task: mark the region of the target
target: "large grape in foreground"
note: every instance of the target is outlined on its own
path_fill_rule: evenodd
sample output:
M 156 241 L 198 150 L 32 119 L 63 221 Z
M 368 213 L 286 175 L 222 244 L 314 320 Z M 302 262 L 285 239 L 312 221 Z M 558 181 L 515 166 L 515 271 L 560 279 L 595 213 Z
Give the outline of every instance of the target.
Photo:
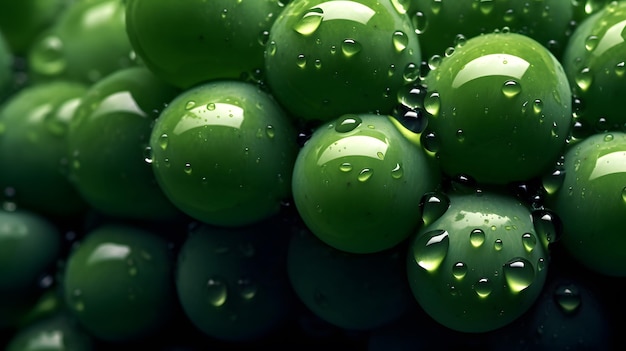
M 515 320 L 530 308 L 541 292 L 546 278 L 548 257 L 547 246 L 542 236 L 535 229 L 530 210 L 514 198 L 496 193 L 479 192 L 467 194 L 453 194 L 448 197 L 440 195 L 436 212 L 430 207 L 434 202 L 425 203 L 424 212 L 430 215 L 429 221 L 436 217 L 432 213 L 444 211 L 440 216 L 421 229 L 412 240 L 408 255 L 408 277 L 415 298 L 425 311 L 438 322 L 449 328 L 464 332 L 484 332 L 497 329 Z
M 515 33 L 491 33 L 470 39 L 450 56 L 443 59 L 439 66 L 428 73 L 425 82 L 429 92 L 424 101 L 424 106 L 429 115 L 428 127 L 424 134 L 424 146 L 435 153 L 444 172 L 451 176 L 469 175 L 479 182 L 504 184 L 515 181 L 522 181 L 541 175 L 552 167 L 561 153 L 571 127 L 571 95 L 569 83 L 561 65 L 549 51 L 532 39 Z

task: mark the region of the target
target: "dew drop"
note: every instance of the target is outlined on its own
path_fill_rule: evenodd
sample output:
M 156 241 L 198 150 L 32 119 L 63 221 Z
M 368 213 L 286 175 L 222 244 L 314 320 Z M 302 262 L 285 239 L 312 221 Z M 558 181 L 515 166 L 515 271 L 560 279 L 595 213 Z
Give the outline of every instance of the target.
M 543 271 L 543 270 L 545 267 L 545 259 L 543 258 L 539 258 L 537 262 L 537 267 L 538 271 Z
M 256 295 L 258 289 L 257 285 L 253 283 L 250 279 L 244 278 L 237 280 L 237 288 L 239 292 L 239 295 L 245 300 L 249 300 L 253 299 Z
M 258 42 L 261 46 L 266 46 L 269 39 L 270 34 L 269 31 L 265 30 L 264 30 L 260 32 L 257 38 Z
M 481 298 L 485 298 L 489 296 L 491 294 L 492 290 L 492 285 L 490 281 L 486 278 L 481 278 L 476 282 L 474 286 L 474 290 L 479 297 Z
M 555 289 L 554 294 L 554 299 L 557 304 L 562 311 L 567 314 L 571 314 L 576 312 L 579 308 L 582 302 L 579 290 L 575 285 L 571 284 L 565 285 L 560 285 Z
M 447 231 L 443 230 L 434 230 L 425 233 L 419 236 L 413 248 L 413 256 L 416 263 L 424 269 L 430 272 L 437 270 L 447 255 L 449 246 L 449 235 Z
M 517 96 L 521 91 L 521 86 L 517 81 L 513 80 L 507 80 L 502 87 L 502 91 L 503 93 L 507 98 L 511 98 Z
M 339 170 L 343 172 L 349 172 L 353 169 L 352 164 L 345 162 L 346 163 L 342 163 L 339 167 Z
M 455 263 L 452 269 L 453 276 L 458 280 L 462 279 L 466 276 L 468 269 L 466 264 L 462 262 L 459 262 Z
M 537 115 L 538 115 L 542 112 L 543 108 L 543 104 L 542 100 L 538 99 L 535 99 L 533 103 L 533 112 Z
M 522 236 L 522 243 L 524 247 L 524 248 L 528 253 L 532 252 L 536 245 L 537 240 L 535 236 L 531 233 L 524 233 Z
M 275 131 L 273 126 L 271 125 L 267 125 L 265 131 L 268 138 L 273 139 L 275 136 Z
M 482 14 L 487 15 L 491 13 L 493 11 L 494 7 L 494 1 L 492 0 L 480 0 L 479 7 L 480 10 Z
M 80 289 L 76 289 L 72 292 L 71 297 L 71 305 L 76 312 L 83 312 L 85 309 L 85 305 L 84 303 L 82 291 Z
M 187 102 L 185 106 L 185 109 L 188 110 L 192 109 L 196 105 L 195 101 L 191 100 Z
M 366 182 L 367 181 L 371 178 L 373 174 L 373 170 L 372 170 L 368 168 L 363 168 L 357 177 L 358 181 L 362 182 Z
M 31 63 L 35 71 L 47 75 L 55 75 L 64 71 L 67 65 L 67 63 L 64 57 L 64 47 L 63 42 L 58 36 L 48 36 L 35 44 L 31 56 Z
M 224 305 L 227 299 L 228 294 L 227 287 L 226 283 L 222 279 L 218 278 L 210 278 L 207 282 L 206 286 L 207 288 L 207 297 L 210 304 L 216 307 L 220 307 Z
M 555 194 L 561 187 L 564 182 L 565 176 L 565 171 L 561 169 L 557 169 L 548 175 L 545 175 L 542 179 L 542 185 L 543 187 L 549 195 Z
M 517 293 L 525 289 L 531 285 L 535 277 L 535 272 L 531 263 L 524 258 L 519 257 L 511 260 L 504 265 L 503 270 L 505 278 L 509 288 L 513 293 Z
M 269 42 L 269 43 L 267 46 L 267 53 L 269 56 L 273 56 L 276 54 L 277 50 L 277 43 L 273 40 Z
M 503 247 L 503 243 L 502 239 L 496 239 L 494 243 L 494 249 L 497 251 L 501 251 Z
M 207 110 L 209 111 L 213 111 L 217 108 L 216 107 L 215 103 L 208 103 L 207 106 Z
M 408 63 L 405 67 L 403 73 L 403 78 L 406 83 L 411 83 L 415 81 L 419 78 L 420 72 L 420 67 L 417 65 L 413 63 Z
M 159 138 L 159 145 L 162 150 L 166 150 L 168 146 L 169 139 L 167 134 L 163 133 Z
M 561 226 L 560 219 L 554 213 L 549 210 L 544 209 L 540 209 L 532 212 L 533 224 L 535 228 L 536 233 L 542 241 L 545 247 L 549 246 L 548 245 L 558 241 L 561 235 Z
M 313 34 L 320 26 L 323 20 L 324 16 L 323 9 L 316 7 L 315 8 L 309 9 L 298 22 L 294 25 L 293 29 L 300 34 L 306 36 Z
M 419 11 L 414 14 L 411 19 L 412 19 L 413 26 L 416 34 L 423 34 L 427 28 L 428 24 L 427 18 L 423 12 Z
M 440 143 L 438 138 L 436 134 L 432 132 L 428 132 L 430 133 L 422 134 L 421 141 L 425 149 L 429 151 L 434 153 L 438 152 L 438 151 L 440 147 Z
M 300 68 L 305 68 L 306 66 L 307 61 L 305 55 L 303 54 L 299 54 L 296 59 L 296 65 Z
M 424 101 L 424 107 L 427 112 L 434 117 L 438 116 L 440 108 L 440 97 L 438 92 L 433 92 L 427 96 Z
M 399 179 L 403 177 L 403 168 L 401 164 L 400 163 L 396 163 L 396 166 L 392 169 L 391 174 L 392 178 L 397 179 Z
M 464 142 L 465 138 L 465 135 L 463 130 L 462 129 L 458 129 L 456 133 L 457 140 L 460 142 Z
M 352 131 L 356 128 L 361 125 L 362 121 L 358 115 L 352 114 L 347 114 L 342 117 L 340 121 L 335 125 L 335 131 L 341 133 L 346 133 Z
M 621 196 L 624 203 L 626 203 L 626 187 L 624 187 L 621 192 Z
M 592 35 L 591 35 L 587 37 L 585 41 L 585 49 L 589 52 L 593 51 L 596 48 L 599 41 L 599 40 L 598 36 Z
M 152 164 L 153 162 L 153 152 L 151 147 L 149 146 L 147 146 L 144 150 L 144 161 L 149 164 Z
M 590 68 L 586 67 L 585 67 L 576 74 L 575 79 L 576 84 L 581 90 L 581 91 L 585 92 L 588 90 L 592 83 L 593 78 L 592 75 Z
M 472 246 L 476 248 L 482 246 L 485 241 L 485 234 L 483 230 L 478 228 L 473 230 L 470 233 L 469 239 Z
M 185 163 L 184 168 L 184 172 L 189 175 L 193 174 L 192 173 L 192 168 L 190 163 Z
M 430 8 L 434 15 L 438 14 L 441 10 L 442 6 L 442 0 L 431 0 L 431 4 Z
M 427 62 L 428 68 L 431 70 L 435 70 L 441 65 L 443 58 L 439 55 L 434 55 L 430 57 Z
M 345 57 L 349 58 L 359 53 L 362 49 L 362 48 L 361 44 L 356 41 L 352 39 L 346 39 L 341 43 L 341 48 L 342 52 Z
M 408 46 L 409 38 L 404 32 L 400 31 L 396 31 L 393 33 L 392 40 L 393 46 L 398 53 L 400 53 L 404 51 L 407 47 Z
M 619 77 L 623 77 L 626 70 L 625 62 L 624 61 L 617 63 L 614 69 L 615 74 Z
M 442 216 L 446 212 L 450 205 L 450 201 L 449 197 L 445 194 L 441 192 L 429 192 L 422 196 L 419 206 L 421 210 L 422 216 L 422 220 L 425 225 L 429 225 Z

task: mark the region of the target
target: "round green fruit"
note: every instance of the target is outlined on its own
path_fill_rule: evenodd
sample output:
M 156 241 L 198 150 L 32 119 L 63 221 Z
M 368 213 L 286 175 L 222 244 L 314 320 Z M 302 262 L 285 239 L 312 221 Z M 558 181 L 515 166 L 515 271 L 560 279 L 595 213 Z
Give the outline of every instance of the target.
M 155 234 L 133 226 L 108 223 L 90 231 L 75 250 L 71 252 L 67 261 L 62 282 L 65 303 L 72 315 L 89 334 L 99 339 L 118 342 L 136 340 L 147 337 L 158 330 L 168 319 L 171 314 L 175 297 L 173 286 L 171 258 L 167 243 Z
M 371 253 L 391 248 L 404 240 L 421 225 L 418 204 L 424 194 L 437 188 L 440 180 L 439 171 L 434 160 L 402 134 L 404 130 L 389 116 L 366 114 L 347 114 L 318 128 L 300 151 L 293 170 L 292 191 L 297 210 L 309 229 L 325 243 L 337 249 L 354 253 Z
M 151 71 L 161 78 L 181 88 L 187 88 L 210 80 L 221 79 L 259 78 L 257 71 L 263 68 L 265 47 L 272 24 L 284 7 L 281 1 L 271 0 L 238 1 L 224 0 L 188 0 L 183 3 L 173 0 L 127 0 L 126 21 L 129 38 L 137 54 Z
M 563 65 L 574 94 L 582 102 L 581 107 L 577 112 L 577 121 L 585 125 L 587 130 L 594 132 L 599 132 L 610 130 L 624 131 L 626 127 L 626 118 L 617 106 L 626 96 L 626 46 L 624 42 L 623 33 L 626 27 L 626 2 L 612 2 L 586 19 L 574 32 L 564 54 Z
M 307 121 L 328 121 L 347 113 L 390 113 L 397 101 L 396 95 L 400 87 L 417 79 L 421 60 L 420 46 L 407 14 L 399 13 L 389 1 L 382 2 L 373 0 L 351 1 L 304 0 L 290 2 L 273 24 L 266 50 L 265 65 L 268 85 L 279 102 L 291 113 L 298 118 Z
M 270 95 L 249 83 L 233 81 L 215 81 L 186 90 L 175 98 L 163 111 L 156 121 L 151 137 L 152 165 L 158 182 L 168 198 L 186 214 L 205 223 L 222 226 L 239 226 L 253 223 L 269 217 L 280 210 L 282 202 L 291 195 L 291 175 L 298 148 L 295 129 L 288 117 Z
M 569 83 L 561 65 L 549 51 L 534 40 L 520 34 L 508 33 L 491 33 L 469 39 L 451 55 L 443 59 L 437 68 L 429 72 L 425 81 L 428 91 L 424 104 L 429 120 L 427 130 L 422 134 L 425 147 L 436 154 L 442 169 L 449 176 L 467 175 L 481 183 L 505 184 L 516 181 L 523 181 L 542 175 L 552 167 L 563 151 L 572 123 L 572 99 Z
M 626 276 L 626 236 L 623 229 L 626 224 L 626 164 L 626 134 L 619 132 L 592 135 L 571 146 L 566 153 L 560 185 L 557 190 L 547 197 L 548 203 L 561 220 L 563 227 L 562 244 L 573 257 L 585 266 L 598 273 L 614 276 Z
M 82 213 L 87 206 L 68 178 L 67 131 L 75 111 L 87 89 L 84 85 L 63 81 L 54 81 L 31 85 L 15 94 L 0 107 L 0 190 L 0 199 L 11 202 L 19 206 L 55 216 L 68 216 Z
M 542 291 L 547 273 L 548 255 L 547 246 L 535 229 L 530 210 L 512 197 L 491 192 L 480 192 L 468 194 L 452 194 L 448 197 L 440 195 L 440 203 L 425 202 L 424 213 L 433 213 L 429 207 L 433 205 L 443 210 L 438 218 L 432 217 L 411 241 L 407 261 L 408 276 L 411 288 L 417 301 L 434 320 L 447 327 L 461 332 L 480 333 L 495 330 L 508 324 L 520 317 L 530 308 Z
M 170 220 L 179 217 L 179 212 L 165 196 L 157 183 L 150 162 L 150 150 L 148 146 L 153 124 L 162 109 L 180 92 L 156 77 L 146 67 L 132 67 L 115 72 L 91 86 L 84 96 L 70 124 L 67 141 L 70 158 L 70 177 L 79 192 L 89 205 L 100 212 L 114 217 L 149 220 Z

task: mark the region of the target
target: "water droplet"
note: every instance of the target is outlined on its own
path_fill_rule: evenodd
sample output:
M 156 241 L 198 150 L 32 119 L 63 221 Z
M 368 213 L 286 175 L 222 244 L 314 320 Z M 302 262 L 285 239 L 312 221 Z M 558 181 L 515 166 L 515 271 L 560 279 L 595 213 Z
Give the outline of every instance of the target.
M 606 134 L 603 138 L 604 141 L 607 142 L 613 141 L 614 137 L 613 134 Z
M 533 103 L 533 112 L 537 115 L 538 115 L 542 112 L 543 108 L 543 104 L 542 100 L 538 99 L 535 99 Z
M 591 35 L 587 37 L 585 41 L 585 49 L 590 52 L 594 50 L 596 47 L 599 41 L 599 40 L 598 36 L 592 35 Z
M 209 111 L 213 111 L 217 108 L 216 107 L 215 103 L 208 103 L 207 106 L 207 110 Z
M 491 13 L 493 11 L 494 7 L 494 1 L 492 0 L 480 0 L 479 7 L 480 10 L 482 14 L 487 15 Z
M 490 281 L 486 278 L 481 278 L 476 282 L 474 286 L 474 290 L 479 297 L 481 298 L 485 298 L 489 296 L 492 291 L 492 285 Z
M 359 53 L 362 49 L 362 48 L 361 44 L 356 41 L 352 39 L 346 39 L 342 42 L 341 47 L 342 53 L 343 53 L 345 57 L 349 58 Z
M 439 114 L 440 106 L 440 97 L 438 92 L 432 92 L 432 93 L 428 95 L 424 101 L 424 107 L 427 112 L 434 117 L 435 117 Z
M 504 15 L 503 17 L 504 21 L 508 23 L 512 22 L 515 18 L 515 12 L 513 9 L 510 9 L 506 10 Z
M 419 78 L 420 72 L 420 67 L 413 63 L 408 63 L 405 67 L 403 73 L 403 78 L 406 83 L 411 83 L 415 81 Z
M 361 125 L 362 121 L 358 115 L 352 114 L 347 114 L 342 117 L 340 121 L 335 125 L 335 131 L 342 133 L 346 133 L 352 131 L 356 128 Z
M 562 311 L 568 314 L 576 313 L 582 302 L 579 290 L 575 285 L 571 284 L 566 285 L 560 285 L 555 289 L 554 294 L 554 299 L 555 301 Z
M 408 46 L 409 38 L 404 32 L 400 31 L 395 31 L 393 34 L 392 39 L 393 45 L 396 51 L 399 53 L 403 52 L 407 47 Z
M 153 152 L 151 147 L 149 146 L 147 146 L 144 150 L 144 161 L 149 164 L 152 164 L 153 162 Z
M 342 163 L 339 167 L 340 171 L 345 172 L 350 172 L 353 168 L 351 164 L 346 162 L 347 163 Z
M 168 146 L 169 139 L 167 134 L 163 133 L 159 138 L 159 146 L 160 146 L 162 150 L 166 150 Z
M 416 263 L 424 269 L 430 272 L 437 270 L 447 255 L 449 246 L 449 235 L 447 231 L 443 230 L 434 230 L 425 233 L 419 236 L 413 248 L 413 256 Z
M 184 168 L 184 172 L 189 175 L 193 174 L 192 173 L 192 168 L 190 163 L 185 163 Z
M 429 225 L 442 216 L 446 212 L 450 205 L 450 201 L 447 195 L 441 192 L 427 192 L 421 199 L 419 206 L 421 210 L 422 216 L 422 220 L 425 225 Z
M 464 278 L 467 273 L 468 269 L 466 264 L 462 262 L 458 262 L 456 263 L 455 263 L 452 269 L 453 276 L 458 280 L 460 280 Z
M 314 65 L 316 69 L 321 69 L 322 66 L 321 59 L 315 59 L 314 61 Z
M 524 258 L 514 258 L 505 264 L 503 268 L 504 275 L 509 288 L 513 293 L 517 293 L 525 289 L 531 285 L 535 277 L 535 272 L 531 263 Z
M 622 199 L 624 202 L 625 204 L 626 202 L 626 187 L 624 187 L 621 192 Z
M 439 55 L 434 55 L 430 57 L 427 62 L 428 68 L 431 70 L 436 70 L 441 65 L 443 58 Z
M 422 144 L 426 150 L 427 150 L 434 153 L 438 152 L 438 151 L 440 147 L 440 143 L 438 138 L 436 134 L 432 132 L 422 134 L 421 140 Z
M 257 285 L 253 283 L 250 279 L 244 278 L 237 280 L 237 287 L 239 291 L 240 296 L 244 299 L 246 300 L 250 300 L 255 297 L 258 290 L 258 289 Z
M 270 34 L 269 31 L 265 30 L 264 30 L 260 32 L 257 39 L 259 44 L 262 46 L 266 46 L 267 43 L 269 39 Z
M 503 241 L 500 239 L 496 239 L 494 243 L 494 249 L 497 251 L 501 251 L 503 247 Z
M 210 278 L 207 282 L 206 287 L 207 285 L 207 297 L 210 304 L 216 307 L 220 307 L 224 305 L 227 299 L 228 293 L 227 285 L 222 279 L 218 278 Z
M 392 169 L 391 174 L 392 178 L 397 179 L 399 179 L 403 177 L 403 168 L 401 164 L 400 163 L 396 163 L 396 166 Z
M 399 14 L 403 15 L 407 13 L 408 9 L 410 6 L 410 0 L 392 0 L 392 3 L 395 9 Z
M 578 72 L 575 77 L 575 81 L 577 86 L 582 90 L 580 91 L 586 92 L 592 84 L 593 78 L 590 68 L 586 67 L 585 67 Z
M 377 152 L 377 156 L 380 160 L 384 160 L 385 154 L 383 152 L 379 151 Z
M 551 173 L 552 174 L 547 175 L 542 178 L 542 185 L 543 187 L 549 195 L 555 194 L 562 185 L 564 181 L 565 177 L 565 171 L 561 169 L 557 169 Z
M 373 170 L 372 170 L 368 168 L 363 168 L 357 177 L 358 181 L 362 182 L 366 182 L 367 181 L 371 178 L 373 174 Z
M 196 105 L 195 101 L 191 100 L 187 102 L 185 106 L 185 109 L 188 110 L 192 109 Z
M 269 56 L 273 56 L 276 54 L 277 50 L 277 43 L 273 40 L 271 41 L 270 41 L 267 47 L 267 53 Z
M 56 36 L 48 36 L 43 39 L 34 45 L 31 57 L 31 63 L 35 72 L 42 73 L 46 75 L 57 75 L 64 71 L 67 65 L 66 61 L 64 58 L 64 46 L 62 40 Z
M 550 244 L 556 242 L 560 239 L 561 233 L 561 226 L 560 219 L 554 213 L 549 210 L 544 209 L 540 209 L 532 212 L 533 223 L 535 228 L 536 233 L 542 241 L 542 242 L 546 247 Z
M 524 247 L 527 252 L 532 252 L 536 245 L 537 240 L 535 236 L 531 233 L 524 233 L 522 236 L 522 243 Z
M 543 270 L 545 267 L 545 259 L 543 258 L 539 258 L 537 262 L 537 267 L 538 271 L 543 271 Z
M 505 96 L 509 98 L 511 98 L 517 96 L 521 91 L 521 86 L 517 81 L 513 80 L 507 80 L 502 87 L 502 91 Z
M 272 125 L 268 125 L 267 127 L 266 125 L 266 134 L 268 138 L 273 139 L 275 136 L 275 131 L 273 126 Z
M 456 133 L 457 140 L 460 142 L 464 142 L 465 138 L 465 135 L 463 130 L 462 129 L 458 129 Z
M 305 68 L 306 66 L 306 62 L 307 62 L 306 58 L 304 54 L 299 54 L 296 59 L 296 65 L 301 68 Z
M 309 9 L 297 23 L 295 24 L 293 29 L 300 34 L 306 36 L 310 35 L 316 31 L 322 23 L 324 16 L 323 9 L 316 7 L 315 8 Z
M 626 66 L 624 61 L 617 63 L 614 70 L 615 74 L 619 77 L 623 77 L 625 72 L 626 72 Z
M 476 248 L 482 246 L 485 240 L 485 234 L 483 230 L 478 228 L 473 230 L 470 233 L 469 239 L 472 246 Z
M 441 11 L 442 5 L 442 0 L 432 0 L 430 8 L 434 15 L 438 14 Z
M 427 18 L 423 12 L 419 11 L 418 11 L 411 17 L 415 33 L 419 35 L 424 33 L 427 28 L 428 24 L 428 22 Z

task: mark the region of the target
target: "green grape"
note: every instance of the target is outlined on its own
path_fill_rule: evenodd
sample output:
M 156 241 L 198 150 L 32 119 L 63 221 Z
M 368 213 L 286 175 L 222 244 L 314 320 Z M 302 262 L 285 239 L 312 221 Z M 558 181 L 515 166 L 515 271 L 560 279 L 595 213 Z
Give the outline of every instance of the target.
M 439 183 L 439 171 L 434 162 L 421 148 L 417 147 L 402 135 L 402 127 L 393 122 L 393 117 L 367 114 L 347 114 L 318 128 L 299 153 L 293 171 L 292 191 L 297 210 L 309 229 L 325 243 L 337 249 L 354 253 L 371 253 L 391 248 L 407 238 L 421 224 L 417 205 L 424 193 L 435 190 Z
M 564 54 L 563 65 L 571 86 L 574 95 L 581 100 L 581 108 L 577 111 L 576 120 L 586 126 L 588 131 L 599 132 L 609 130 L 624 131 L 626 127 L 626 118 L 616 105 L 621 102 L 626 94 L 626 44 L 624 44 L 623 32 L 626 25 L 626 2 L 612 2 L 601 10 L 588 17 L 574 32 Z
M 239 226 L 255 223 L 279 212 L 282 202 L 290 197 L 291 175 L 298 148 L 295 129 L 287 116 L 271 96 L 250 83 L 234 81 L 217 81 L 203 84 L 182 92 L 167 106 L 156 121 L 151 137 L 152 165 L 158 182 L 168 198 L 186 214 L 205 223 L 222 226 Z
M 167 103 L 180 92 L 159 79 L 144 67 L 132 67 L 115 72 L 91 86 L 84 96 L 70 124 L 67 140 L 70 156 L 70 177 L 82 197 L 94 208 L 103 213 L 117 217 L 150 220 L 170 220 L 180 217 L 179 212 L 163 194 L 155 179 L 151 165 L 149 141 L 154 120 Z
M 243 228 L 216 228 L 202 224 L 191 230 L 179 253 L 176 284 L 179 298 L 185 313 L 196 327 L 205 334 L 218 339 L 237 342 L 259 340 L 280 327 L 286 321 L 294 301 L 285 268 L 287 239 L 283 229 L 275 223 L 265 222 Z
M 467 175 L 482 183 L 505 184 L 516 181 L 524 181 L 542 175 L 552 167 L 562 152 L 572 124 L 572 99 L 569 84 L 561 65 L 549 51 L 534 40 L 522 35 L 513 33 L 491 33 L 470 39 L 450 56 L 443 59 L 439 66 L 428 73 L 425 82 L 428 92 L 423 104 L 429 118 L 427 130 L 422 134 L 425 147 L 436 154 L 442 169 L 448 176 Z
M 301 120 L 310 121 L 328 121 L 346 113 L 389 113 L 397 100 L 396 95 L 400 87 L 417 79 L 421 60 L 421 53 L 419 44 L 410 22 L 408 15 L 399 13 L 388 1 L 382 2 L 372 0 L 358 1 L 339 1 L 305 0 L 290 2 L 272 25 L 266 51 L 265 64 L 268 85 L 277 99 L 288 111 Z
M 434 320 L 451 329 L 463 332 L 474 333 L 488 332 L 503 327 L 527 312 L 542 291 L 547 274 L 548 254 L 542 232 L 535 229 L 530 210 L 513 197 L 493 192 L 482 191 L 478 193 L 439 195 L 440 202 L 428 201 L 424 202 L 424 213 L 428 215 L 425 219 L 426 224 L 411 241 L 407 257 L 408 277 L 412 291 L 418 303 Z
M 41 34 L 32 45 L 27 55 L 30 76 L 36 80 L 52 80 L 61 78 L 91 84 L 114 71 L 136 64 L 133 51 L 126 32 L 125 17 L 125 2 L 120 0 L 94 0 L 84 1 L 80 0 L 73 3 L 67 7 L 51 27 Z
M 290 242 L 287 265 L 290 281 L 296 293 L 305 306 L 322 319 L 334 325 L 351 330 L 371 330 L 395 321 L 415 306 L 407 281 L 403 258 L 407 249 L 403 244 L 387 251 L 368 254 L 356 254 L 340 251 L 325 244 L 305 228 L 295 232 Z
M 121 224 L 107 223 L 90 231 L 80 245 L 69 255 L 64 272 L 62 285 L 64 301 L 72 315 L 90 335 L 102 340 L 118 342 L 126 342 L 147 337 L 156 332 L 167 321 L 173 310 L 175 295 L 172 278 L 172 266 L 169 249 L 165 241 L 154 233 L 137 227 Z
M 278 0 L 235 1 L 229 0 L 188 0 L 183 3 L 173 0 L 127 0 L 126 20 L 129 38 L 139 57 L 157 76 L 181 88 L 188 88 L 206 81 L 218 79 L 259 79 L 257 71 L 263 68 L 265 47 L 271 26 L 285 6 Z
M 572 145 L 566 153 L 561 176 L 556 189 L 547 197 L 546 201 L 562 221 L 563 227 L 562 244 L 571 255 L 579 262 L 597 273 L 622 277 L 626 276 L 626 237 L 622 229 L 626 223 L 626 167 L 626 134 L 619 132 L 592 135 Z
M 68 126 L 79 103 L 87 88 L 82 84 L 63 81 L 55 81 L 27 86 L 15 94 L 0 107 L 0 179 L 1 199 L 42 213 L 58 216 L 69 216 L 81 214 L 86 208 L 85 203 L 67 177 L 68 163 L 66 141 Z

